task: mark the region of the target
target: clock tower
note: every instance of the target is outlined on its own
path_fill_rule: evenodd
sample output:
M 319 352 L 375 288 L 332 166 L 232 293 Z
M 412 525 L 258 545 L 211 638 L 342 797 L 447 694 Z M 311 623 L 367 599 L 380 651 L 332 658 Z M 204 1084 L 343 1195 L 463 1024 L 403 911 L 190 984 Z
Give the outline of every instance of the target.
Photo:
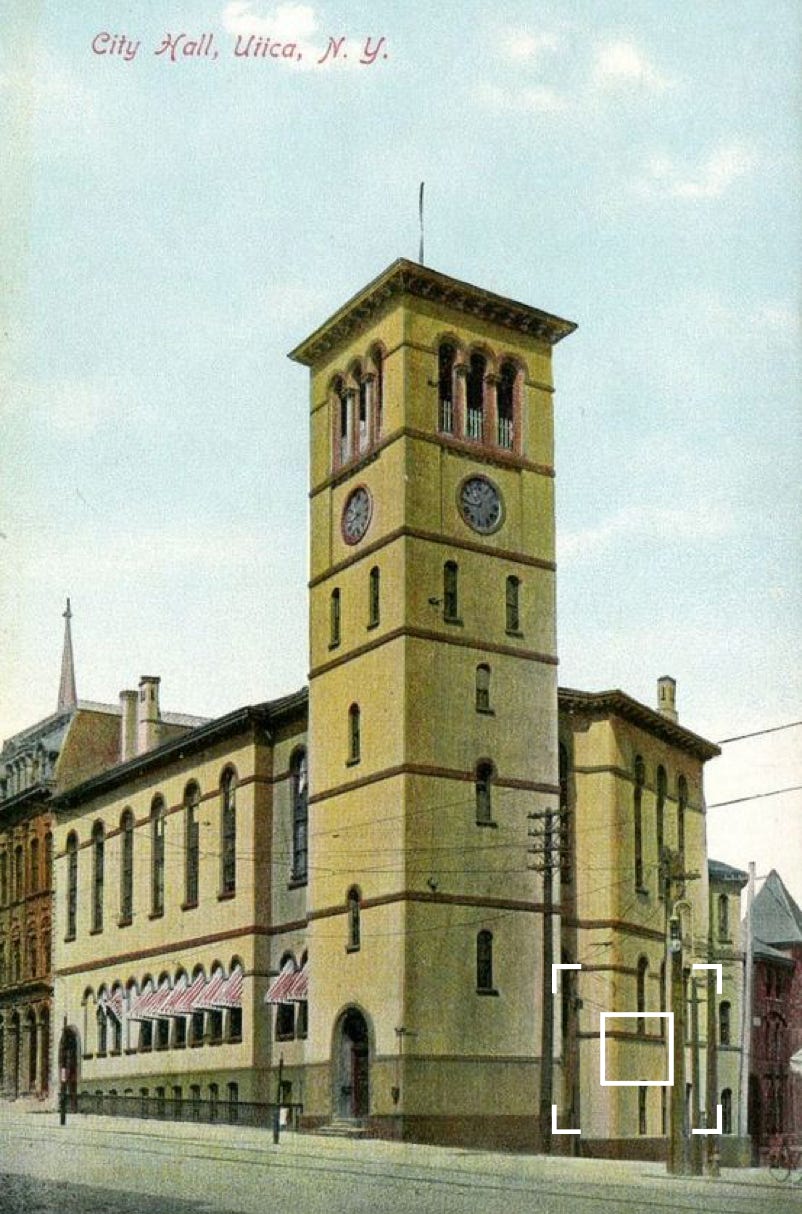
M 401 259 L 352 298 L 290 355 L 311 369 L 310 754 L 308 927 L 310 982 L 304 1106 L 312 1119 L 363 1119 L 376 1133 L 426 1140 L 534 1145 L 537 1127 L 543 903 L 542 877 L 528 865 L 528 813 L 556 806 L 558 794 L 552 347 L 575 328 L 570 322 Z

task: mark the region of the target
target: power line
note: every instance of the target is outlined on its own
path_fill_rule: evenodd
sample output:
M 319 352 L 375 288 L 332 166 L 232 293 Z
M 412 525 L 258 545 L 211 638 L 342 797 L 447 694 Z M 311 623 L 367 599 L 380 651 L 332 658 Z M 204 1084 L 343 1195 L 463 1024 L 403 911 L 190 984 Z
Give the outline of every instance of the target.
M 755 737 L 796 727 L 802 725 L 802 721 L 796 721 L 781 725 L 771 727 L 740 735 L 735 736 L 717 741 L 716 745 L 722 745 Z
M 717 808 L 747 802 L 762 798 L 774 796 L 794 791 L 798 791 L 802 789 L 802 785 L 799 785 L 770 791 L 759 793 L 722 802 L 714 803 L 705 807 L 708 809 Z

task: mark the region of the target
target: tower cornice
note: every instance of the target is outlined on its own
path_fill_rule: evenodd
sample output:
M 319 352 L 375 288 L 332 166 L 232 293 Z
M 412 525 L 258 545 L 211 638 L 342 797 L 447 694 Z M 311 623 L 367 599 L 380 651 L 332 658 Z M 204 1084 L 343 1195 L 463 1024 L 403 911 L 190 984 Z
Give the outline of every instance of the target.
M 538 339 L 552 346 L 574 331 L 577 324 L 541 310 L 450 277 L 423 265 L 400 258 L 349 300 L 289 354 L 290 359 L 312 367 L 321 357 L 349 340 L 352 335 L 373 321 L 392 300 L 406 296 L 446 305 L 456 311 Z

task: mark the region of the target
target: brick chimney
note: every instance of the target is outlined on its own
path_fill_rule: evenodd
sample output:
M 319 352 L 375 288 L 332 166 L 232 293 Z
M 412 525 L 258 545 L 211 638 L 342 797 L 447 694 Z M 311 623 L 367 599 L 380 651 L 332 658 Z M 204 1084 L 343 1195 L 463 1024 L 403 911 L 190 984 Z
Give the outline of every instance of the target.
M 124 762 L 136 756 L 138 741 L 138 692 L 134 690 L 122 690 L 119 695 L 121 712 L 120 749 L 120 761 Z
M 670 676 L 663 676 L 658 679 L 657 686 L 657 712 L 674 722 L 678 722 L 678 714 L 676 708 L 676 680 Z
M 137 723 L 137 754 L 142 754 L 158 745 L 161 740 L 161 717 L 159 703 L 159 690 L 160 678 L 156 676 L 141 676 L 139 684 L 139 693 Z

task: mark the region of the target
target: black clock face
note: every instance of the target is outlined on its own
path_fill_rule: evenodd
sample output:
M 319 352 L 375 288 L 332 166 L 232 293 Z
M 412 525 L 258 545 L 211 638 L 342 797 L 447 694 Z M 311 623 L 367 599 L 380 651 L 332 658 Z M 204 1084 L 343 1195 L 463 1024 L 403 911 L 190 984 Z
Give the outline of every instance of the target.
M 346 543 L 354 545 L 359 542 L 367 531 L 370 523 L 372 511 L 372 501 L 368 491 L 365 487 L 361 486 L 352 491 L 346 501 L 343 511 L 341 524 L 343 537 Z
M 503 513 L 502 499 L 497 487 L 484 477 L 474 476 L 464 481 L 459 492 L 459 507 L 463 520 L 474 530 L 483 534 L 488 534 L 496 530 L 501 524 Z

